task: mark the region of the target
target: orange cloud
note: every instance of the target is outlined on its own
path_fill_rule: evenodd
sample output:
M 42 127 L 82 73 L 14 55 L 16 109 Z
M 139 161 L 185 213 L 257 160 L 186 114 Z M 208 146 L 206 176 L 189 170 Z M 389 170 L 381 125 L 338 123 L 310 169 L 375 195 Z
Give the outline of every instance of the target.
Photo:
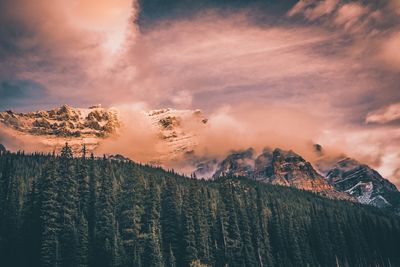
M 368 113 L 366 119 L 366 123 L 385 123 L 393 121 L 398 120 L 400 119 L 400 103 L 396 103 L 398 104 L 393 104 L 375 111 Z
M 346 29 L 348 29 L 359 21 L 361 17 L 369 12 L 369 9 L 360 4 L 356 3 L 350 3 L 342 6 L 338 9 L 336 17 L 334 21 L 336 25 L 342 26 Z
M 400 70 L 400 54 L 399 50 L 400 44 L 400 31 L 396 31 L 398 32 L 394 32 L 382 41 L 378 58 L 381 60 L 389 67 L 396 70 Z

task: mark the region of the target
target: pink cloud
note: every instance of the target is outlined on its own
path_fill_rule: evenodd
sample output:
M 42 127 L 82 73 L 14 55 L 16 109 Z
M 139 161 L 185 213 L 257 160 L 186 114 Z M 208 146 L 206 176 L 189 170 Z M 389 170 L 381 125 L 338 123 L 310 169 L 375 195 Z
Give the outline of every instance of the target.
M 393 104 L 391 105 L 369 113 L 368 114 L 366 118 L 366 123 L 385 123 L 400 119 L 400 103 L 396 103 L 398 104 Z
M 287 16 L 291 16 L 302 13 L 305 17 L 311 21 L 313 21 L 325 15 L 331 14 L 336 8 L 339 2 L 339 0 L 325 0 L 321 1 L 305 0 L 300 0 L 295 6 L 288 11 Z
M 390 0 L 390 3 L 392 8 L 395 12 L 396 14 L 400 15 L 400 1 L 398 0 Z
M 306 18 L 307 18 L 312 21 L 322 16 L 327 15 L 333 12 L 336 8 L 339 2 L 339 0 L 326 0 L 324 1 L 320 1 L 314 8 L 310 9 L 306 9 L 304 13 Z
M 400 70 L 400 49 L 399 51 L 400 45 L 400 31 L 396 31 L 391 34 L 386 38 L 382 40 L 379 52 L 378 59 L 385 63 L 387 67 L 397 70 Z
M 348 29 L 360 21 L 361 17 L 368 13 L 369 9 L 366 7 L 360 4 L 356 3 L 351 3 L 341 6 L 338 10 L 336 16 L 334 20 L 334 23 L 339 26 L 343 26 L 346 29 Z
M 375 54 L 379 54 L 379 60 L 398 71 L 400 64 L 398 49 L 400 40 L 398 32 L 388 36 L 378 31 L 377 37 L 364 37 L 368 34 L 352 35 L 350 45 L 344 44 L 342 36 L 354 32 L 341 30 L 369 21 L 369 17 L 379 17 L 378 13 L 357 3 L 341 4 L 338 0 L 315 1 L 300 1 L 288 12 L 288 16 L 302 14 L 308 21 L 322 21 L 311 25 L 256 25 L 250 21 L 247 13 L 226 14 L 223 18 L 217 12 L 205 12 L 188 19 L 161 21 L 140 32 L 132 22 L 137 11 L 130 1 L 55 1 L 50 5 L 45 0 L 32 1 L 16 0 L 18 4 L 8 12 L 36 29 L 35 35 L 18 40 L 19 49 L 28 50 L 39 47 L 44 54 L 33 53 L 21 58 L 12 58 L 4 66 L 17 65 L 19 78 L 32 79 L 45 85 L 53 95 L 61 99 L 72 98 L 118 105 L 146 101 L 150 109 L 163 103 L 170 103 L 179 108 L 191 107 L 208 109 L 210 116 L 209 132 L 202 134 L 203 153 L 209 152 L 219 155 L 238 146 L 254 146 L 258 148 L 267 145 L 291 149 L 312 157 L 308 150 L 313 141 L 332 147 L 342 147 L 345 152 L 380 166 L 384 156 L 393 154 L 389 147 L 399 148 L 398 134 L 383 127 L 374 131 L 349 127 L 350 121 L 362 121 L 366 113 L 365 96 L 374 96 L 375 106 L 385 105 L 398 92 L 383 87 L 387 82 L 375 72 Z M 126 136 L 122 143 L 105 143 L 101 151 L 123 152 L 132 147 L 132 153 L 144 160 L 157 150 L 153 139 L 141 135 L 147 125 L 143 122 L 143 126 L 132 130 L 132 137 Z M 393 170 L 392 164 L 385 164 L 385 174 Z M 140 122 L 140 116 L 134 112 L 133 118 Z M 231 110 L 220 110 L 224 106 L 229 106 Z M 376 155 L 372 159 L 367 155 Z M 391 138 L 384 137 L 389 133 Z

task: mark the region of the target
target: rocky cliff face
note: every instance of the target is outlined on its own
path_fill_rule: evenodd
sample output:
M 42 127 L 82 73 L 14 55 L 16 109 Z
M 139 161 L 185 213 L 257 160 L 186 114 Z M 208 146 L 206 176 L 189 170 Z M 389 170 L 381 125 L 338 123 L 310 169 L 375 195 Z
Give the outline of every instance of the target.
M 41 136 L 46 135 L 62 137 L 105 137 L 115 132 L 120 125 L 116 112 L 112 110 L 104 109 L 98 106 L 94 106 L 88 109 L 81 109 L 73 108 L 67 105 L 64 105 L 58 108 L 47 111 L 41 111 L 25 113 L 16 113 L 12 111 L 0 112 L 0 122 L 20 132 Z
M 6 129 L 8 134 L 15 140 L 21 139 L 30 139 L 30 144 L 40 144 L 34 148 L 38 150 L 44 148 L 44 151 L 59 151 L 62 146 L 67 142 L 71 145 L 73 150 L 76 154 L 80 153 L 82 144 L 86 144 L 88 152 L 93 152 L 105 138 L 106 139 L 120 133 L 124 124 L 118 110 L 103 108 L 99 105 L 88 108 L 74 108 L 66 104 L 61 107 L 46 111 L 40 111 L 25 113 L 19 113 L 11 111 L 0 112 L 0 130 Z M 163 165 L 162 164 L 173 159 L 177 159 L 194 150 L 197 145 L 196 130 L 206 125 L 207 121 L 200 110 L 177 110 L 169 109 L 164 109 L 140 112 L 144 119 L 149 121 L 152 128 L 148 131 L 152 133 L 158 133 L 155 142 L 158 142 L 161 148 L 160 155 L 156 156 L 150 163 Z M 132 121 L 124 122 L 128 124 L 136 123 Z
M 34 144 L 46 151 L 56 150 L 57 152 L 67 141 L 72 147 L 74 153 L 80 153 L 82 144 L 86 144 L 88 151 L 93 151 L 98 145 L 101 140 L 115 134 L 121 125 L 116 110 L 102 108 L 99 106 L 93 106 L 87 109 L 79 108 L 74 108 L 66 104 L 61 107 L 46 111 L 40 111 L 25 113 L 18 113 L 11 111 L 0 112 L 0 126 L 4 127 L 8 132 L 13 131 L 9 134 L 14 138 L 24 140 L 28 139 Z
M 213 177 L 215 178 L 223 176 L 244 176 L 261 182 L 295 187 L 299 189 L 307 190 L 320 193 L 322 195 L 329 197 L 343 199 L 353 199 L 346 193 L 337 191 L 328 183 L 326 179 L 316 172 L 310 163 L 306 161 L 300 156 L 292 151 L 284 151 L 280 149 L 271 150 L 266 149 L 259 155 L 254 155 L 254 150 L 250 148 L 248 150 L 237 152 L 231 154 L 219 164 L 218 168 Z
M 190 153 L 195 149 L 198 144 L 197 141 L 196 130 L 206 125 L 207 121 L 203 114 L 200 110 L 177 110 L 166 108 L 168 109 L 153 110 L 146 113 L 152 124 L 158 131 L 158 136 L 165 148 L 162 155 L 156 161 L 162 162 L 166 160 L 177 159 L 184 156 L 186 153 Z
M 350 158 L 344 158 L 337 161 L 328 171 L 325 169 L 327 181 L 334 186 L 337 190 L 348 193 L 357 198 L 360 203 L 367 204 L 382 208 L 387 208 L 395 210 L 398 214 L 400 211 L 400 193 L 397 189 L 396 186 L 385 179 L 376 171 L 368 166 Z

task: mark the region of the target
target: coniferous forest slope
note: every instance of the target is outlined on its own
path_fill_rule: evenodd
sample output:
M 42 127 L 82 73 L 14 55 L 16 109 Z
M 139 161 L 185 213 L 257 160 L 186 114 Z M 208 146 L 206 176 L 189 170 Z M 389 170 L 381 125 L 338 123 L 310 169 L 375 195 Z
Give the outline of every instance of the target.
M 213 181 L 195 180 L 156 168 L 137 164 L 133 162 L 89 157 L 73 158 L 69 147 L 65 147 L 60 156 L 37 154 L 27 155 L 20 153 L 0 152 L 0 266 L 17 266 L 94 266 L 199 266 L 203 264 L 210 266 L 400 266 L 400 219 L 375 208 L 345 201 L 329 200 L 312 193 L 291 188 L 257 183 L 246 179 L 224 177 Z

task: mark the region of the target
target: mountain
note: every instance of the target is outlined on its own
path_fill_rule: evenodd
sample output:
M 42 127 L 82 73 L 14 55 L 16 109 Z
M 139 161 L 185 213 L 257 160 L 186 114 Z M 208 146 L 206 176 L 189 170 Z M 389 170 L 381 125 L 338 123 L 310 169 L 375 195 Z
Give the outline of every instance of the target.
M 67 142 L 71 144 L 75 152 L 79 152 L 83 143 L 90 152 L 96 148 L 100 140 L 108 137 L 116 133 L 121 124 L 116 110 L 101 108 L 101 106 L 93 106 L 87 109 L 79 108 L 74 108 L 68 105 L 64 105 L 60 107 L 46 111 L 40 111 L 25 113 L 18 113 L 11 111 L 0 112 L 0 122 L 8 131 L 12 131 L 11 135 L 15 138 L 31 138 L 33 142 L 48 148 L 50 150 L 58 150 Z
M 378 207 L 391 209 L 400 215 L 400 193 L 394 184 L 381 176 L 378 172 L 367 165 L 347 157 L 338 160 L 329 167 L 329 162 L 323 163 L 322 159 L 317 166 L 324 166 L 321 170 L 326 176 L 328 182 L 341 192 L 347 192 L 358 199 L 360 203 L 371 205 Z
M 0 120 L 3 124 L 21 132 L 39 136 L 44 135 L 63 137 L 105 137 L 115 132 L 120 125 L 117 115 L 115 111 L 103 109 L 99 106 L 94 106 L 87 109 L 83 109 L 73 108 L 67 105 L 60 106 L 61 107 L 47 111 L 41 111 L 25 113 L 16 113 L 12 111 L 0 112 Z
M 305 160 L 299 155 L 291 151 L 285 151 L 277 148 L 273 150 L 265 149 L 261 154 L 255 155 L 254 149 L 250 148 L 244 151 L 235 152 L 227 156 L 224 160 L 220 162 L 214 175 L 214 179 L 223 176 L 243 176 L 260 182 L 294 187 L 300 189 L 312 191 L 328 197 L 335 198 L 352 200 L 351 196 L 345 192 L 341 192 L 334 189 L 323 176 L 316 172 L 310 163 Z
M 355 199 L 361 203 L 390 209 L 400 214 L 400 206 L 399 193 L 396 187 L 368 166 L 351 159 L 345 158 L 328 159 L 324 154 L 323 147 L 318 144 L 314 145 L 315 152 L 320 158 L 315 164 L 315 168 L 301 156 L 291 151 L 284 151 L 280 149 L 271 150 L 267 149 L 256 155 L 253 149 L 232 153 L 222 160 L 205 156 L 200 157 L 195 153 L 198 145 L 198 131 L 207 126 L 207 119 L 200 110 L 179 110 L 167 108 L 140 112 L 143 119 L 148 122 L 149 132 L 155 133 L 154 140 L 161 149 L 147 162 L 154 165 L 167 166 L 171 163 L 176 166 L 188 169 L 192 171 L 191 167 L 196 166 L 195 173 L 196 177 L 205 178 L 227 176 L 239 176 L 248 177 L 259 182 L 290 186 L 305 190 L 313 191 L 325 196 L 334 198 Z M 101 143 L 110 138 L 129 133 L 124 132 L 125 124 L 135 123 L 127 119 L 123 120 L 120 111 L 114 108 L 104 108 L 99 105 L 86 108 L 76 108 L 66 105 L 54 109 L 25 113 L 18 113 L 11 111 L 0 112 L 0 130 L 4 130 L 15 139 L 30 140 L 30 145 L 39 150 L 50 151 L 59 151 L 67 141 L 76 156 L 80 154 L 82 144 L 85 144 L 88 152 L 95 152 Z M 115 160 L 128 160 L 124 156 L 116 155 Z
M 196 147 L 198 145 L 197 140 L 196 130 L 206 125 L 208 121 L 200 110 L 179 110 L 167 108 L 167 109 L 152 110 L 145 113 L 147 118 L 151 121 L 151 124 L 157 129 L 159 141 L 161 141 L 165 148 L 157 159 L 153 160 L 152 163 L 161 164 L 166 161 L 175 160 L 193 151 Z
M 400 240 L 400 218 L 377 208 L 346 201 L 334 201 L 310 192 L 289 187 L 260 183 L 246 178 L 224 177 L 213 180 L 198 180 L 179 175 L 174 172 L 136 163 L 129 160 L 109 158 L 73 158 L 69 147 L 65 146 L 60 156 L 20 153 L 0 153 L 0 266 L 38 267 L 55 266 L 119 267 L 142 266 L 211 266 L 250 267 L 267 266 L 271 267 L 292 266 L 380 266 L 385 267 L 400 266 L 398 247 Z M 277 161 L 295 162 L 300 167 L 302 161 L 291 153 L 278 151 Z
M 122 121 L 121 115 L 119 110 L 114 108 L 104 108 L 98 105 L 87 108 L 75 108 L 68 105 L 64 105 L 60 107 L 46 111 L 40 111 L 25 113 L 19 113 L 11 111 L 0 112 L 0 124 L 7 133 L 7 134 L 18 140 L 30 139 L 32 143 L 40 145 L 47 151 L 59 151 L 62 146 L 67 142 L 71 145 L 73 150 L 77 156 L 80 152 L 82 144 L 86 144 L 86 147 L 89 152 L 95 151 L 101 143 L 108 138 L 117 136 L 124 130 L 124 124 L 132 124 L 132 121 Z M 157 132 L 156 138 L 162 148 L 160 154 L 150 161 L 154 164 L 161 164 L 168 160 L 179 158 L 187 152 L 192 151 L 197 144 L 196 139 L 196 132 L 191 128 L 195 127 L 202 127 L 208 122 L 200 110 L 178 110 L 166 108 L 168 109 L 163 109 L 140 112 L 143 118 L 148 121 L 154 131 L 148 132 Z

